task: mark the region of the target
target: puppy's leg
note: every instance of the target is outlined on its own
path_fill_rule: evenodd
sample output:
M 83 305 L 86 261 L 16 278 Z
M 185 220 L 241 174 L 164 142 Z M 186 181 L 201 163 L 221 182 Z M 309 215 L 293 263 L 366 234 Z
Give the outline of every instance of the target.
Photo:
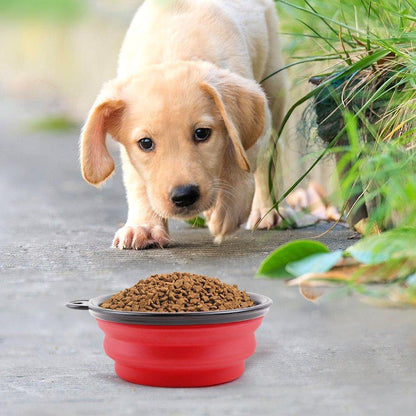
M 126 224 L 116 232 L 113 242 L 113 246 L 120 249 L 140 249 L 152 247 L 163 247 L 169 244 L 169 238 L 167 221 L 156 214 L 151 207 L 146 194 L 145 186 L 140 176 L 131 164 L 122 148 L 123 172 L 123 177 L 127 195 L 128 207 L 128 216 Z
M 273 152 L 273 143 L 271 129 L 264 138 L 264 144 L 261 145 L 257 161 L 257 168 L 255 172 L 255 193 L 251 213 L 246 227 L 253 230 L 256 226 L 261 229 L 269 229 L 279 224 L 280 218 L 276 210 L 270 210 L 273 205 L 269 187 L 269 164 L 270 158 L 273 158 L 273 165 L 274 189 L 276 198 L 283 189 L 283 176 L 282 161 L 284 149 L 284 144 L 282 138 L 280 138 L 275 152 Z M 286 78 L 283 71 L 265 81 L 262 85 L 267 95 L 272 118 L 271 124 L 274 131 L 278 132 L 282 122 L 285 111 L 286 98 L 287 92 Z M 283 66 L 278 31 L 278 20 L 273 2 L 271 6 L 267 12 L 266 17 L 269 35 L 269 55 L 263 78 L 265 78 L 272 73 Z
M 257 167 L 254 175 L 255 185 L 255 191 L 251 211 L 246 227 L 248 229 L 255 229 L 256 227 L 260 229 L 270 229 L 276 226 L 280 223 L 280 217 L 275 209 L 271 210 L 273 203 L 270 193 L 269 184 L 269 162 L 272 155 L 272 151 L 273 143 L 267 138 L 268 143 L 267 143 L 260 148 L 259 154 L 257 162 Z M 276 179 L 276 172 L 281 172 L 280 165 L 273 167 L 273 175 L 275 179 L 274 186 L 281 190 L 281 183 L 275 183 L 277 182 L 281 182 L 280 174 Z
M 229 163 L 224 168 L 221 177 L 215 185 L 218 190 L 218 194 L 216 202 L 213 208 L 204 213 L 208 223 L 209 230 L 215 237 L 214 241 L 218 243 L 222 242 L 224 238 L 236 232 L 241 224 L 245 223 L 249 214 L 254 191 L 254 184 L 253 175 L 243 171 L 233 163 Z

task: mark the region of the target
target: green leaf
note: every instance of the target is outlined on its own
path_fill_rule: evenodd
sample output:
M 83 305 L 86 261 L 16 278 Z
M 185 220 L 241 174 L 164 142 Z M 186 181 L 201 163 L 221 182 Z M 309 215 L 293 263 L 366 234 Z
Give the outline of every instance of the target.
M 286 271 L 293 275 L 297 277 L 309 273 L 323 273 L 330 270 L 343 256 L 343 250 L 338 250 L 328 253 L 320 253 L 311 255 L 301 260 L 289 263 L 285 267 Z
M 392 259 L 407 258 L 412 258 L 416 257 L 416 228 L 411 228 L 403 227 L 384 232 L 379 235 L 366 237 L 347 249 L 346 253 L 350 255 L 360 262 L 366 264 L 376 264 L 388 261 Z
M 205 219 L 202 217 L 201 217 L 198 216 L 185 221 L 193 228 L 203 228 L 207 227 Z
M 257 273 L 257 277 L 286 278 L 291 278 L 294 276 L 288 272 L 287 272 L 285 268 L 287 264 L 300 260 L 313 254 L 322 253 L 328 253 L 329 249 L 323 244 L 317 241 L 305 240 L 297 240 L 284 244 L 271 253 L 261 264 Z

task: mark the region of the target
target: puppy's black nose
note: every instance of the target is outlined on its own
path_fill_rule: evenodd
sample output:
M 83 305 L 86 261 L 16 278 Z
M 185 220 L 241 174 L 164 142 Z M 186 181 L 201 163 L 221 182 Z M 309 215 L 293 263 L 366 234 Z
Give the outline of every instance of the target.
M 200 196 L 200 191 L 198 185 L 186 185 L 184 186 L 178 186 L 174 188 L 171 192 L 170 197 L 172 201 L 176 206 L 181 207 L 190 206 L 198 200 Z

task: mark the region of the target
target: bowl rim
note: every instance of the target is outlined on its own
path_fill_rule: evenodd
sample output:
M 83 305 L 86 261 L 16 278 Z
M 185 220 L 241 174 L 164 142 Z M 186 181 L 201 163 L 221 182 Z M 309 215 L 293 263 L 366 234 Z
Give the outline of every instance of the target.
M 256 304 L 250 307 L 237 309 L 215 311 L 193 312 L 147 312 L 119 311 L 103 308 L 99 306 L 106 300 L 110 298 L 113 294 L 102 295 L 88 300 L 88 308 L 90 313 L 94 318 L 110 322 L 141 325 L 165 325 L 170 326 L 201 325 L 227 323 L 237 322 L 249 320 L 264 316 L 267 313 L 273 302 L 269 297 L 259 294 L 251 292 L 246 292 Z

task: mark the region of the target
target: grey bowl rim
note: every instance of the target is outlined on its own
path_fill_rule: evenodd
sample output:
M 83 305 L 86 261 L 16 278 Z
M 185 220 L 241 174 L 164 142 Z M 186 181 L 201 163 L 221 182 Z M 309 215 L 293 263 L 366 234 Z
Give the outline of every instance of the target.
M 144 325 L 154 325 L 158 326 L 162 325 L 171 326 L 198 325 L 203 325 L 227 323 L 238 322 L 249 320 L 264 316 L 268 311 L 273 303 L 272 299 L 264 295 L 251 292 L 246 292 L 256 304 L 250 307 L 237 309 L 215 311 L 197 312 L 147 312 L 119 311 L 103 308 L 98 306 L 115 294 L 102 295 L 93 298 L 88 301 L 88 308 L 90 313 L 94 318 L 106 321 L 118 323 Z

